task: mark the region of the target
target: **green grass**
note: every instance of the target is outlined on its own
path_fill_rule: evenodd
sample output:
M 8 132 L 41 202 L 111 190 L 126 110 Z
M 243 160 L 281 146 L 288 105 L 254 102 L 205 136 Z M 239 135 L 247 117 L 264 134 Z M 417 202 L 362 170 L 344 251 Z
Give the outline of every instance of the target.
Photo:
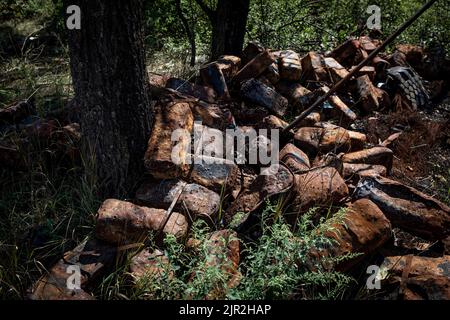
M 255 242 L 247 245 L 244 254 L 244 260 L 242 266 L 244 277 L 239 286 L 231 291 L 230 297 L 240 299 L 337 299 L 341 298 L 352 281 L 350 277 L 338 272 L 334 271 L 334 267 L 328 268 L 322 267 L 326 265 L 333 266 L 340 261 L 352 258 L 352 255 L 337 257 L 322 257 L 320 262 L 314 263 L 311 269 L 312 257 L 308 254 L 312 251 L 333 245 L 334 241 L 325 236 L 326 232 L 334 232 L 333 223 L 343 223 L 344 210 L 340 211 L 328 220 L 323 219 L 317 224 L 313 222 L 316 210 L 312 209 L 301 217 L 294 228 L 287 224 L 279 213 L 280 209 L 280 202 L 273 204 L 267 203 L 261 219 L 262 236 Z
M 355 282 L 352 278 L 336 271 L 330 266 L 343 260 L 352 258 L 353 255 L 327 258 L 328 268 L 322 267 L 324 260 L 314 264 L 313 270 L 305 266 L 310 266 L 312 261 L 308 254 L 310 250 L 324 248 L 333 244 L 332 240 L 324 236 L 325 232 L 333 231 L 333 223 L 343 223 L 344 210 L 339 212 L 331 218 L 316 225 L 312 221 L 315 209 L 303 216 L 299 222 L 295 234 L 291 231 L 292 227 L 283 220 L 282 216 L 278 215 L 279 205 L 267 202 L 261 221 L 262 236 L 253 242 L 241 242 L 241 258 L 239 269 L 241 275 L 239 285 L 230 286 L 229 282 L 233 275 L 225 271 L 231 262 L 226 257 L 226 251 L 215 256 L 219 263 L 211 264 L 210 248 L 211 244 L 208 236 L 212 230 L 203 221 L 197 221 L 190 232 L 190 236 L 197 244 L 194 250 L 179 242 L 171 235 L 166 235 L 163 247 L 159 247 L 167 259 L 156 263 L 161 272 L 149 273 L 133 284 L 127 272 L 131 256 L 137 252 L 131 253 L 123 266 L 103 281 L 99 294 L 103 297 L 118 299 L 203 299 L 207 296 L 224 299 L 341 299 L 350 285 Z
M 95 186 L 89 183 L 84 177 L 81 167 L 64 166 L 58 162 L 58 158 L 52 158 L 53 162 L 49 166 L 48 161 L 51 150 L 34 142 L 33 148 L 24 152 L 26 167 L 21 171 L 12 171 L 6 168 L 0 169 L 0 299 L 22 299 L 30 285 L 67 250 L 72 248 L 90 232 L 94 223 L 94 215 L 100 203 L 95 194 Z
M 0 170 L 0 299 L 20 299 L 24 297 L 29 286 L 68 249 L 72 248 L 91 230 L 93 223 L 93 215 L 98 207 L 98 200 L 95 196 L 95 187 L 84 178 L 81 164 L 64 163 L 54 150 L 41 141 L 27 138 L 20 133 L 2 135 L 2 143 L 20 150 L 20 159 L 24 166 L 18 171 L 3 166 Z M 49 111 L 62 107 L 72 95 L 71 83 L 67 56 L 57 57 L 42 56 L 39 48 L 34 48 L 14 57 L 1 57 L 0 62 L 0 109 L 19 100 L 33 98 L 39 115 L 43 116 Z M 37 21 L 33 19 L 26 27 L 33 30 L 39 26 L 30 26 Z
M 4 71 L 0 76 L 0 108 L 6 106 L 14 101 L 28 99 L 31 95 L 35 100 L 41 115 L 49 111 L 63 107 L 67 100 L 73 96 L 70 73 L 68 63 L 68 59 L 56 58 L 33 58 L 29 56 L 24 56 L 10 59 L 1 65 Z

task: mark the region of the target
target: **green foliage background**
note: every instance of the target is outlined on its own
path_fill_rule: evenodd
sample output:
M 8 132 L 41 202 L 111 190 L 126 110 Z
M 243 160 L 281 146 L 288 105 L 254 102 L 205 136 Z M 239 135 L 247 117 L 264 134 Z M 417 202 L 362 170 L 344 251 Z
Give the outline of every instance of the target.
M 365 11 L 369 5 L 378 5 L 381 9 L 382 32 L 386 36 L 394 30 L 424 4 L 424 0 L 251 0 L 247 31 L 247 40 L 256 40 L 267 46 L 274 48 L 291 48 L 300 51 L 327 49 L 333 48 L 356 30 L 358 23 L 365 22 L 370 15 Z M 188 41 L 175 9 L 174 0 L 145 0 L 145 21 L 147 29 L 147 43 L 149 51 L 177 49 L 188 50 Z M 424 45 L 437 41 L 449 48 L 450 30 L 450 0 L 440 0 L 402 35 L 398 41 Z M 0 22 L 13 19 L 20 20 L 32 18 L 53 21 L 62 17 L 61 0 L 1 0 L 0 5 Z M 211 30 L 208 19 L 194 0 L 181 0 L 183 11 L 195 32 L 200 54 L 208 54 Z M 216 0 L 203 0 L 214 9 Z
M 317 50 L 321 49 L 326 50 L 334 47 L 356 31 L 358 23 L 365 23 L 370 14 L 366 13 L 368 5 L 378 5 L 381 9 L 382 32 L 386 36 L 392 32 L 402 23 L 416 12 L 425 2 L 421 0 L 252 0 L 247 28 L 247 40 L 256 40 L 269 47 L 276 48 L 289 48 L 301 51 Z M 449 48 L 450 30 L 450 0 L 440 0 L 401 36 L 398 42 L 407 42 L 415 44 L 426 45 L 433 41 L 437 41 Z M 149 29 L 158 32 L 155 36 L 168 47 L 173 43 L 187 43 L 182 26 L 178 20 L 171 1 L 164 0 L 148 1 L 148 7 L 154 7 L 146 12 Z M 182 0 L 182 6 L 197 35 L 197 42 L 200 47 L 207 51 L 209 44 L 210 27 L 207 18 L 196 5 L 194 0 Z

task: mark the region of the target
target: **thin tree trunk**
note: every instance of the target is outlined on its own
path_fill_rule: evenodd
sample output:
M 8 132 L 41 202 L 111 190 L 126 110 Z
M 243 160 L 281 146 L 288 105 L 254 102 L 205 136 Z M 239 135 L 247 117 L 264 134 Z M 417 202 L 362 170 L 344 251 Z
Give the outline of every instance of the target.
M 147 77 L 144 59 L 144 43 L 142 17 L 144 3 L 140 0 L 73 0 L 68 3 L 78 5 L 81 9 L 81 30 L 69 30 L 70 63 L 76 102 L 81 111 L 82 149 L 83 159 L 86 164 L 86 173 L 94 174 L 97 178 L 100 194 L 107 197 L 126 195 L 141 176 L 143 171 L 143 158 L 151 128 L 152 113 L 149 102 L 147 88 Z
M 204 0 L 195 0 L 198 4 L 207 15 L 212 25 L 211 54 L 212 61 L 222 55 L 230 54 L 231 55 L 238 55 L 241 53 L 244 41 L 249 10 L 250 0 L 218 0 L 216 10 L 213 10 L 207 6 Z
M 190 44 L 191 50 L 191 55 L 190 66 L 195 66 L 196 52 L 196 47 L 195 34 L 192 30 L 189 25 L 189 23 L 182 10 L 181 5 L 181 0 L 175 0 L 175 3 L 178 15 L 179 16 L 184 28 Z
M 247 21 L 249 10 L 249 0 L 219 0 L 217 5 L 215 21 L 214 20 L 213 27 L 212 41 L 211 56 L 213 60 L 224 54 L 237 55 L 241 53 L 244 41 Z

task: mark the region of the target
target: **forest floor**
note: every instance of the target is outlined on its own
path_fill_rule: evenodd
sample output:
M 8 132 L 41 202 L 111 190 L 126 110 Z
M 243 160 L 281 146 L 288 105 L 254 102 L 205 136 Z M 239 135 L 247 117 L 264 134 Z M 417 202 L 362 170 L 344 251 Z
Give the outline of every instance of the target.
M 396 112 L 380 115 L 375 129 L 371 129 L 368 121 L 373 115 L 364 118 L 360 120 L 368 133 L 368 140 L 373 143 L 385 140 L 392 132 L 392 128 L 404 128 L 403 133 L 392 147 L 394 154 L 392 177 L 448 204 L 450 203 L 450 133 L 449 129 L 450 99 L 448 99 L 437 106 L 430 112 L 416 112 L 412 113 Z

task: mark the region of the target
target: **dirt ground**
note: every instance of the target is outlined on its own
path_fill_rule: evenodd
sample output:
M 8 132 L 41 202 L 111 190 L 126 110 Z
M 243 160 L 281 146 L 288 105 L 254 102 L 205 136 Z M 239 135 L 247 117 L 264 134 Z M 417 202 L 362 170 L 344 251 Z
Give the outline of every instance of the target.
M 390 146 L 394 152 L 392 178 L 416 188 L 421 191 L 449 204 L 450 200 L 450 98 L 448 98 L 427 112 L 423 111 L 413 112 L 405 111 L 385 114 L 372 115 L 361 119 L 357 126 L 362 126 L 367 134 L 369 143 L 375 145 L 385 140 L 393 133 L 402 132 L 399 138 Z

